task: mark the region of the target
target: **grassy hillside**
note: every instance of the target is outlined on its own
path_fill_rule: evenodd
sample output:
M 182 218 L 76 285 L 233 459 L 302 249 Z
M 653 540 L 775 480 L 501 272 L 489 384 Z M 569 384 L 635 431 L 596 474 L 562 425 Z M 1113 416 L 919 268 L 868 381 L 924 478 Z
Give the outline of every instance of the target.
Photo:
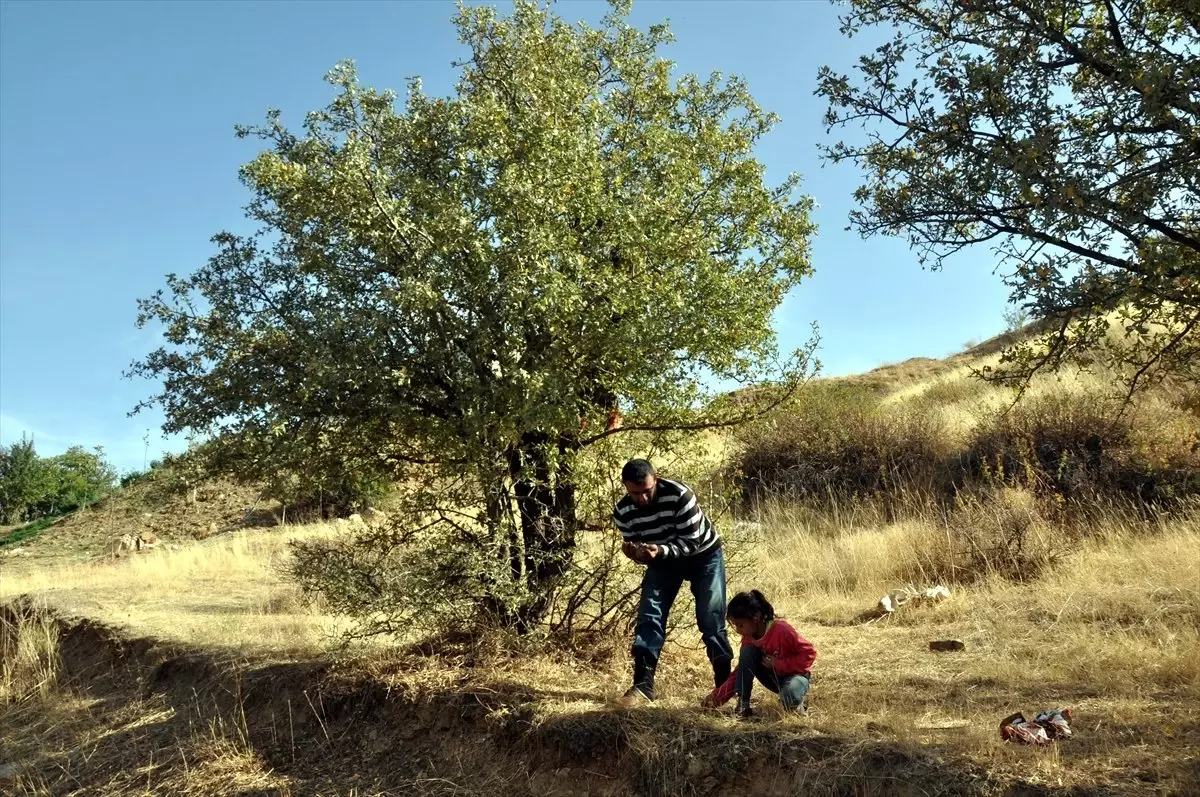
M 1200 396 L 1193 387 L 1164 384 L 1129 398 L 1119 374 L 1072 371 L 1038 377 L 1019 399 L 1012 390 L 982 381 L 977 372 L 999 363 L 998 341 L 990 341 L 944 361 L 912 360 L 848 378 L 815 381 L 797 396 L 788 410 L 738 432 L 734 470 L 744 478 L 751 498 L 815 501 L 881 498 L 898 509 L 934 501 L 950 507 L 960 497 L 1005 486 L 1028 487 L 1038 498 L 1087 506 L 1117 502 L 1162 510 L 1200 500 Z
M 1195 794 L 1200 772 L 1200 509 L 1186 494 L 1196 423 L 1186 397 L 1159 390 L 1114 422 L 1104 380 L 1089 377 L 1039 382 L 1026 409 L 1002 414 L 1004 394 L 970 380 L 965 368 L 995 354 L 986 347 L 945 361 L 907 363 L 816 386 L 781 420 L 705 446 L 737 463 L 768 462 L 731 544 L 738 559 L 729 588 L 761 588 L 819 650 L 809 718 L 784 717 L 760 689 L 761 721 L 747 724 L 697 706 L 710 676 L 685 600 L 675 604 L 681 621 L 659 668 L 663 697 L 654 707 L 619 713 L 608 702 L 628 685 L 627 634 L 551 645 L 494 634 L 375 640 L 344 649 L 334 646 L 341 623 L 319 602 L 306 601 L 282 576 L 290 542 L 345 534 L 343 524 L 238 531 L 192 541 L 192 526 L 153 520 L 181 546 L 113 561 L 76 562 L 66 539 L 46 531 L 39 556 L 6 558 L 0 576 L 2 670 L 0 674 L 0 786 L 18 794 L 663 795 Z M 1042 750 L 1003 745 L 996 730 L 1001 717 L 1061 706 L 1074 710 L 1076 738 Z M 888 589 L 948 585 L 952 598 L 879 618 L 874 607 Z M 1170 504 L 1145 503 L 1131 475 L 1173 485 Z M 961 639 L 965 651 L 934 654 L 927 646 L 934 639 Z M 584 557 L 601 548 L 601 535 L 586 535 Z M 625 563 L 618 577 L 633 584 L 639 571 Z M 1001 472 L 979 464 L 1011 462 L 1020 467 Z
M 278 522 L 276 504 L 265 499 L 257 489 L 219 480 L 193 484 L 186 482 L 175 468 L 167 466 L 149 473 L 140 481 L 114 492 L 103 500 L 65 516 L 10 529 L 0 537 L 0 560 L 9 572 L 43 568 L 69 562 L 87 562 L 111 558 L 114 544 L 123 535 L 152 535 L 168 545 L 198 540 L 239 529 L 272 526 Z

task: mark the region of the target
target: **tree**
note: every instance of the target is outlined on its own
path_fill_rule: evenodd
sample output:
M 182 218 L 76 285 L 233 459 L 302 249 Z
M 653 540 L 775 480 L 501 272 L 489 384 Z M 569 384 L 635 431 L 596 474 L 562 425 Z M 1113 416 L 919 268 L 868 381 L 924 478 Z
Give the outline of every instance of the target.
M 240 172 L 253 197 L 246 212 L 261 228 L 254 236 L 219 233 L 213 258 L 188 278 L 169 276 L 167 290 L 141 302 L 139 323 L 162 322 L 169 344 L 134 365 L 134 373 L 162 380 L 163 390 L 147 402 L 163 406 L 166 432 L 186 430 L 235 442 L 243 473 L 270 474 L 282 463 L 297 471 L 309 460 L 332 481 L 347 462 L 366 475 L 401 480 L 411 488 L 408 532 L 441 533 L 486 555 L 499 569 L 457 568 L 453 578 L 473 580 L 503 622 L 528 630 L 541 616 L 575 549 L 582 455 L 598 442 L 629 431 L 704 428 L 738 421 L 739 413 L 710 400 L 719 381 L 772 381 L 788 392 L 805 374 L 811 349 L 780 357 L 770 319 L 787 291 L 809 272 L 810 199 L 796 196 L 797 176 L 770 188 L 752 149 L 776 120 L 757 106 L 741 78 L 672 76 L 672 65 L 655 53 L 671 36 L 664 25 L 638 30 L 625 23 L 629 3 L 616 2 L 600 28 L 566 23 L 539 5 L 519 1 L 508 18 L 488 8 L 460 7 L 455 22 L 466 51 L 453 97 L 430 97 L 413 78 L 401 109 L 394 93 L 362 87 L 351 63 L 340 63 L 326 78 L 338 91 L 330 106 L 309 114 L 302 132 L 291 132 L 273 110 L 264 126 L 238 130 L 270 146 Z M 625 425 L 607 422 L 619 408 Z M 363 590 L 378 593 L 373 574 Z
M 0 448 L 0 521 L 11 523 L 64 512 L 93 503 L 111 491 L 116 478 L 115 470 L 104 458 L 101 446 L 90 453 L 80 446 L 73 446 L 61 455 L 45 458 L 37 456 L 33 440 L 23 437 L 21 442 Z
M 50 491 L 50 475 L 43 460 L 37 456 L 33 440 L 23 436 L 21 441 L 8 446 L 0 446 L 0 521 L 7 524 L 23 522 L 29 516 L 31 511 Z
M 822 67 L 816 92 L 827 100 L 829 130 L 862 124 L 866 137 L 823 147 L 827 158 L 860 164 L 869 179 L 855 194 L 862 207 L 851 214 L 851 227 L 863 234 L 904 235 L 934 269 L 967 246 L 993 245 L 1006 271 L 1012 299 L 1042 322 L 1043 335 L 1009 350 L 992 378 L 1022 386 L 1039 370 L 1057 368 L 1070 360 L 1086 363 L 1101 351 L 1129 376 L 1130 393 L 1149 378 L 1174 373 L 1193 380 L 1200 377 L 1200 126 L 1200 12 L 1194 4 L 1153 0 L 852 0 L 841 31 L 851 37 L 877 25 L 896 31 L 891 38 L 860 58 L 854 78 Z M 1110 335 L 1114 315 L 1120 334 Z
M 39 504 L 43 514 L 52 514 L 90 505 L 107 495 L 112 489 L 117 477 L 115 469 L 105 460 L 103 448 L 98 446 L 91 453 L 81 446 L 73 446 L 64 453 L 43 461 L 49 475 L 49 488 Z
M 1018 305 L 1009 305 L 1002 315 L 1005 325 L 1005 332 L 1017 332 L 1024 328 L 1029 321 L 1029 314 L 1027 309 Z

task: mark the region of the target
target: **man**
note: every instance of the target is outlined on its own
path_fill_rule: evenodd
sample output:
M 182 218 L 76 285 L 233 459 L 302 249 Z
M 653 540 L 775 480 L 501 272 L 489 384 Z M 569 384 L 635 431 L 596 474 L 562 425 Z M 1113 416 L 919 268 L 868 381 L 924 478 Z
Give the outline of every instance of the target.
M 724 558 L 720 536 L 698 504 L 694 491 L 680 482 L 659 478 L 652 464 L 643 458 L 626 462 L 621 475 L 627 495 L 618 502 L 612 516 L 623 537 L 623 553 L 646 567 L 641 586 L 641 595 L 632 651 L 634 663 L 634 683 L 617 703 L 625 707 L 656 699 L 653 679 L 664 640 L 669 612 L 683 582 L 688 580 L 696 605 L 696 619 L 714 674 L 714 685 L 722 685 L 730 676 L 733 653 L 725 629 L 726 592 Z

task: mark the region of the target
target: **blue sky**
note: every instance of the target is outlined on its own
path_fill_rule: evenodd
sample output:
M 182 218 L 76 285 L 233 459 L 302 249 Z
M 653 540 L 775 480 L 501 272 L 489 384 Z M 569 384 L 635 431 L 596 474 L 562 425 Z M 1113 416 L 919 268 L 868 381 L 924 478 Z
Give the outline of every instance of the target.
M 255 154 L 255 142 L 234 140 L 233 125 L 260 122 L 268 106 L 282 109 L 285 122 L 298 127 L 305 111 L 325 105 L 333 94 L 321 76 L 341 58 L 355 58 L 364 83 L 403 90 L 405 76 L 421 75 L 429 93 L 448 94 L 456 77 L 450 63 L 459 53 L 449 1 L 369 2 L 4 2 L 0 6 L 0 443 L 33 433 L 41 454 L 54 454 L 73 444 L 103 445 L 120 470 L 142 467 L 150 432 L 149 457 L 183 444 L 161 438 L 157 413 L 128 418 L 126 412 L 154 386 L 121 378 L 130 361 L 156 346 L 154 332 L 135 329 L 136 300 L 161 287 L 168 272 L 189 273 L 213 252 L 208 239 L 218 230 L 244 228 L 241 209 L 248 196 L 237 180 L 237 168 Z M 805 176 L 803 189 L 821 204 L 814 216 L 821 228 L 812 250 L 817 274 L 798 288 L 777 314 L 782 344 L 790 348 L 802 343 L 812 319 L 821 323 L 825 374 L 846 374 L 917 356 L 939 357 L 1001 330 L 1006 294 L 986 249 L 965 255 L 941 273 L 922 271 L 902 239 L 862 239 L 844 229 L 859 176 L 851 166 L 822 165 L 815 145 L 824 138 L 822 102 L 811 95 L 820 64 L 849 67 L 855 51 L 837 32 L 836 9 L 819 0 L 636 1 L 632 20 L 642 26 L 668 18 L 678 41 L 665 52 L 683 72 L 743 74 L 758 101 L 783 119 L 758 152 L 773 183 L 793 170 Z M 557 11 L 570 20 L 600 18 L 605 4 L 567 0 Z

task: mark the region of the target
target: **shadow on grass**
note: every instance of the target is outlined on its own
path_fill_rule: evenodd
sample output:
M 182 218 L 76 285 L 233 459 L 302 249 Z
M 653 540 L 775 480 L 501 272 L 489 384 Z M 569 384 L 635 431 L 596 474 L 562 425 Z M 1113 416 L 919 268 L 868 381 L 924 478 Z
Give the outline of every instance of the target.
M 1012 705 L 1011 711 L 1052 708 L 1102 696 L 1103 692 L 1094 684 L 1075 682 L 1052 682 L 1030 678 L 1023 684 L 1017 684 L 990 677 L 964 676 L 952 681 L 921 676 L 910 675 L 897 678 L 896 688 L 936 694 L 940 702 L 960 700 L 986 704 L 1000 710 Z
M 794 717 L 740 724 L 726 715 L 664 704 L 624 711 L 611 709 L 590 692 L 459 669 L 455 678 L 403 684 L 367 673 L 360 667 L 317 660 L 264 663 L 119 638 L 101 626 L 90 624 L 63 633 L 63 668 L 57 697 L 0 713 L 0 740 L 15 759 L 19 779 L 9 787 L 14 793 L 65 794 L 89 793 L 495 795 L 702 795 L 730 793 L 773 795 L 909 795 L 1068 794 L 993 775 L 949 748 L 873 738 L 850 732 L 825 733 Z M 1130 727 L 1131 739 L 1149 739 L 1152 727 Z M 1200 729 L 1180 728 L 1181 738 L 1193 738 Z M 913 679 L 907 688 L 934 688 Z

